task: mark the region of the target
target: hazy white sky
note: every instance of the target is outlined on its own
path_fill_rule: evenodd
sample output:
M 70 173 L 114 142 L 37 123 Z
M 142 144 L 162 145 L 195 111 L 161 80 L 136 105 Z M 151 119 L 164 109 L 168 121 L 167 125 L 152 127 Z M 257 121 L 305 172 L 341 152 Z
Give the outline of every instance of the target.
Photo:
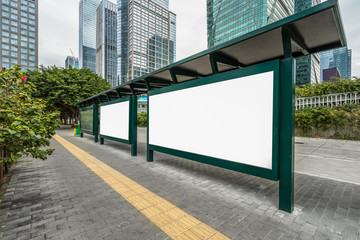
M 79 0 L 39 0 L 39 63 L 46 66 L 51 65 L 63 66 L 67 56 L 71 56 L 70 48 L 74 53 L 78 57 L 78 44 Z M 170 0 L 170 10 L 177 15 L 177 40 L 176 59 L 177 61 L 206 49 L 207 48 L 206 11 L 206 0 Z M 352 51 L 352 76 L 360 76 L 360 26 L 358 18 L 360 4 L 360 0 L 337 0 L 339 1 L 348 44 L 348 46 Z M 110 0 L 115 3 L 117 0 Z

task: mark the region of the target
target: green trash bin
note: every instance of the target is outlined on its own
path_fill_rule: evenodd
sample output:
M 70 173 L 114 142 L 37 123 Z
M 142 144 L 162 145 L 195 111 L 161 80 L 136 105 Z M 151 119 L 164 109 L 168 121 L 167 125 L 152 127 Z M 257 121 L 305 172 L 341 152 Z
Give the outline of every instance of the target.
M 74 130 L 74 136 L 80 136 L 80 124 L 76 124 Z

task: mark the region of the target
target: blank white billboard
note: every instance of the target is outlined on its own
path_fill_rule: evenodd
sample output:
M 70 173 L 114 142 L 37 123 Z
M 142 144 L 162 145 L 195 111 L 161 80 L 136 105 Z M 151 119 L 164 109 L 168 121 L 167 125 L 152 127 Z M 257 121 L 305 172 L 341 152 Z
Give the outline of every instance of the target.
M 129 140 L 129 101 L 123 101 L 125 102 L 116 103 L 108 105 L 102 106 L 100 108 L 100 135 L 103 135 L 111 137 L 118 138 L 126 140 Z
M 268 169 L 272 169 L 273 120 L 274 71 L 263 73 L 219 82 L 165 93 L 149 95 L 149 144 L 197 154 Z

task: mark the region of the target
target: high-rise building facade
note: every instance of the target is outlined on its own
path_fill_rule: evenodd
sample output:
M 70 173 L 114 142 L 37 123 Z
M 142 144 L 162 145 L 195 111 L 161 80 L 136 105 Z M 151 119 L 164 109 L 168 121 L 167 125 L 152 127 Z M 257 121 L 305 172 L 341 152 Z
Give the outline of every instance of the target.
M 96 73 L 107 80 L 113 87 L 119 85 L 117 77 L 117 9 L 116 4 L 106 0 L 102 0 L 100 4 L 97 9 L 96 16 Z
M 79 69 L 79 62 L 78 58 L 71 56 L 67 56 L 66 60 L 65 61 L 65 69 L 69 69 L 70 65 L 73 68 Z
M 346 47 L 343 47 L 339 48 L 323 52 L 320 53 L 321 63 L 321 80 L 323 80 L 323 70 L 330 68 L 338 68 L 338 69 L 340 73 L 340 77 L 343 78 L 351 79 L 351 61 L 352 51 Z
M 79 62 L 80 68 L 88 68 L 96 73 L 96 10 L 99 5 L 100 0 L 80 0 L 79 7 Z
M 311 83 L 319 83 L 321 82 L 320 77 L 320 55 L 321 54 L 317 53 L 315 54 L 299 57 L 296 60 L 296 85 L 298 86 Z M 295 13 L 296 13 L 300 12 L 320 3 L 322 1 L 318 0 L 295 0 L 295 5 L 294 9 Z
M 22 70 L 33 69 L 38 65 L 38 0 L 2 0 L 0 4 L 0 16 L 1 22 L 0 41 L 0 63 L 1 67 L 8 68 L 18 63 L 22 69 Z
M 174 62 L 175 61 L 176 37 L 176 15 L 168 10 L 169 0 L 118 0 L 118 77 L 122 83 L 156 70 Z
M 208 43 L 208 47 L 212 47 L 247 33 L 291 15 L 294 13 L 294 0 L 214 0 L 207 0 L 207 21 Z

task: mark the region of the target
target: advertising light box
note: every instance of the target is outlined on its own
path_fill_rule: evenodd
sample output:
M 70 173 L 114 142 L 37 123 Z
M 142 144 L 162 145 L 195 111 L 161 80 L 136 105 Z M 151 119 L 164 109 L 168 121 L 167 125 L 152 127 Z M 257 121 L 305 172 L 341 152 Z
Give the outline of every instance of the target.
M 203 162 L 253 174 L 273 179 L 277 179 L 278 157 L 277 151 L 278 131 L 278 101 L 279 65 L 277 61 L 220 74 L 190 82 L 172 86 L 158 91 L 149 92 L 149 130 L 148 143 L 150 149 L 164 152 Z
M 129 128 L 130 118 L 129 120 L 130 112 L 130 102 L 127 98 L 127 100 L 120 102 L 109 104 L 102 104 L 100 107 L 100 135 L 114 138 L 118 139 L 129 140 Z

